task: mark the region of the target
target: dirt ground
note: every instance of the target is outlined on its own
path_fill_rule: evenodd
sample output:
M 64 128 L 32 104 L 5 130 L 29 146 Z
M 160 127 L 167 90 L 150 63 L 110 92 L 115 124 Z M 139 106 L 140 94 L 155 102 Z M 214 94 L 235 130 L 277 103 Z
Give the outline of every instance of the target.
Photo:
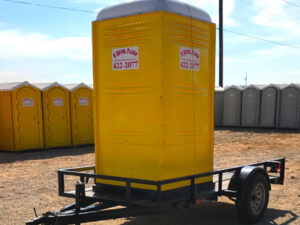
M 36 208 L 39 215 L 47 211 L 55 210 L 71 202 L 69 199 L 57 197 L 57 169 L 87 165 L 93 164 L 94 160 L 93 147 L 83 147 L 70 149 L 59 149 L 44 151 L 37 151 L 21 153 L 14 153 L 0 152 L 0 225 L 14 225 L 25 224 L 25 221 L 34 217 L 33 208 Z M 253 130 L 232 129 L 234 130 L 216 130 L 215 135 L 215 169 L 230 167 L 280 157 L 287 157 L 285 186 L 272 186 L 269 208 L 260 224 L 279 225 L 293 225 L 300 224 L 300 179 L 300 134 L 292 131 Z M 89 224 L 126 225 L 197 225 L 201 224 L 220 225 L 233 225 L 238 223 L 234 204 L 225 198 L 220 198 L 218 202 L 203 201 L 197 208 L 176 210 L 151 216 L 112 220 Z

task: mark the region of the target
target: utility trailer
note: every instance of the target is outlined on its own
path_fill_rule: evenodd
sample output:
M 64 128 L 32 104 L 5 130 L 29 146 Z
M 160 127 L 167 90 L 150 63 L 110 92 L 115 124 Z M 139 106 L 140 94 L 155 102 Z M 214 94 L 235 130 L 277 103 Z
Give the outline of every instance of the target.
M 151 214 L 170 209 L 184 206 L 197 205 L 202 199 L 215 200 L 220 196 L 226 196 L 236 203 L 238 216 L 241 221 L 247 223 L 254 223 L 259 221 L 266 211 L 269 199 L 269 193 L 272 184 L 278 184 L 283 185 L 284 181 L 285 167 L 285 159 L 281 158 L 247 165 L 218 170 L 211 172 L 165 180 L 158 181 L 99 175 L 94 173 L 94 166 L 65 169 L 58 170 L 58 178 L 59 196 L 76 199 L 74 203 L 54 212 L 48 212 L 39 217 L 27 222 L 26 225 L 61 225 L 74 224 L 78 225 L 82 223 L 128 217 L 141 216 Z M 185 191 L 171 196 L 165 197 L 161 188 L 162 185 L 174 183 L 181 181 L 189 181 L 190 185 Z M 117 186 L 111 186 L 100 189 L 94 185 L 91 187 L 86 187 L 90 179 L 94 180 L 95 184 L 97 179 L 102 179 L 127 183 L 125 187 Z M 213 186 L 199 190 L 195 182 L 196 178 L 207 177 L 213 175 Z M 65 191 L 65 179 L 70 176 L 79 178 L 73 191 Z M 150 192 L 147 190 L 133 188 L 132 184 L 156 185 L 156 189 Z
M 239 218 L 243 221 L 251 223 L 260 220 L 267 208 L 271 184 L 283 184 L 284 180 L 285 159 L 276 159 L 248 165 L 213 171 L 214 117 L 215 38 L 216 26 L 205 11 L 183 2 L 171 0 L 138 0 L 102 9 L 92 24 L 94 87 L 95 166 L 58 170 L 59 195 L 75 199 L 75 203 L 55 212 L 49 212 L 28 222 L 27 225 L 47 224 L 52 225 L 78 224 L 89 222 L 151 214 L 178 207 L 198 204 L 201 199 L 216 200 L 220 196 L 226 196 L 236 202 Z M 74 177 L 78 179 L 75 190 L 68 192 L 70 178 L 75 182 Z

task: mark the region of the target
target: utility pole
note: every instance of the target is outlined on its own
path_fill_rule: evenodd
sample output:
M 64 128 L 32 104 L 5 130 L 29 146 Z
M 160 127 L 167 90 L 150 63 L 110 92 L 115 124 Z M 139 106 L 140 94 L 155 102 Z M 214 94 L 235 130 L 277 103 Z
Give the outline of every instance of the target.
M 246 75 L 244 79 L 245 80 L 245 84 L 247 87 L 248 79 L 247 72 L 246 70 Z
M 223 87 L 223 0 L 219 0 L 219 86 L 222 87 Z

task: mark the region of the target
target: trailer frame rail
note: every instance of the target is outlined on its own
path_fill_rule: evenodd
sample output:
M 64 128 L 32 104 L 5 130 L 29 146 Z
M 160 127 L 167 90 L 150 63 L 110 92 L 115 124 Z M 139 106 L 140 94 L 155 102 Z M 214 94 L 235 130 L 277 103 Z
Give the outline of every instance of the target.
M 76 199 L 74 203 L 54 212 L 48 212 L 39 217 L 27 222 L 26 225 L 36 225 L 43 224 L 52 225 L 79 224 L 84 222 L 88 222 L 126 217 L 133 216 L 137 216 L 149 214 L 169 208 L 174 207 L 173 202 L 165 202 L 162 198 L 162 186 L 182 181 L 190 181 L 189 189 L 189 193 L 184 199 L 176 200 L 191 204 L 197 204 L 196 200 L 204 198 L 212 199 L 219 196 L 226 196 L 233 200 L 237 197 L 237 191 L 231 190 L 224 188 L 223 182 L 228 179 L 224 178 L 225 173 L 232 173 L 232 175 L 240 172 L 242 168 L 249 166 L 252 167 L 261 167 L 268 173 L 270 184 L 283 184 L 285 171 L 285 158 L 280 158 L 269 160 L 251 164 L 224 169 L 214 171 L 205 173 L 158 181 L 101 175 L 95 174 L 95 167 L 91 166 L 63 169 L 58 170 L 58 190 L 59 196 Z M 125 182 L 124 188 L 125 194 L 124 198 L 120 199 L 105 197 L 96 194 L 95 191 L 85 187 L 90 179 L 94 179 L 94 184 L 97 179 Z M 143 200 L 141 202 L 134 199 L 132 193 L 135 189 L 131 184 L 144 184 L 156 186 L 155 195 L 155 201 L 151 202 Z M 207 190 L 200 193 L 196 193 L 196 179 L 210 176 L 216 176 L 215 184 L 217 184 L 213 190 Z M 65 186 L 66 176 L 78 177 L 79 179 L 75 186 L 75 191 L 66 191 Z M 95 193 L 91 196 L 89 193 Z M 121 206 L 122 208 L 116 206 Z
M 267 171 L 268 168 L 270 168 L 270 172 L 274 172 L 278 169 L 280 169 L 279 176 L 270 176 L 270 183 L 275 184 L 283 184 L 284 180 L 285 166 L 285 158 L 279 158 L 277 159 L 269 160 L 256 163 L 239 166 L 235 167 L 212 171 L 212 172 L 203 173 L 175 178 L 158 181 L 154 181 L 150 180 L 120 177 L 103 175 L 99 175 L 94 173 L 86 173 L 86 171 L 94 171 L 96 167 L 92 166 L 81 167 L 62 169 L 58 170 L 59 197 L 60 196 L 68 197 L 72 198 L 76 198 L 76 192 L 65 192 L 65 176 L 76 176 L 80 178 L 80 183 L 84 184 L 88 183 L 89 179 L 93 178 L 94 180 L 99 179 L 107 180 L 112 181 L 121 181 L 126 183 L 125 189 L 126 191 L 126 203 L 132 203 L 132 184 L 143 184 L 152 185 L 156 186 L 156 197 L 158 204 L 161 202 L 162 185 L 164 185 L 184 181 L 190 180 L 190 198 L 191 200 L 195 199 L 195 179 L 200 178 L 217 175 L 218 179 L 217 179 L 216 183 L 218 183 L 216 192 L 218 196 L 231 196 L 230 192 L 224 191 L 223 188 L 223 173 L 234 173 L 240 170 L 246 166 L 261 166 Z M 86 196 L 84 188 L 82 195 Z

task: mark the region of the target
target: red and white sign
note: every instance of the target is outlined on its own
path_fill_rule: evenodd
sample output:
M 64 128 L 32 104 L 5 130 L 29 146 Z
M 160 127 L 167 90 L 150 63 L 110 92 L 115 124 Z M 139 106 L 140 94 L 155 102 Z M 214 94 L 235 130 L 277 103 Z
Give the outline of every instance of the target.
M 56 106 L 63 106 L 63 99 L 61 98 L 53 98 L 53 105 Z
M 33 98 L 22 98 L 22 106 L 25 107 L 33 107 L 34 105 L 34 103 Z
M 123 70 L 127 70 L 138 69 L 139 67 L 139 47 L 128 47 L 126 48 L 121 48 L 113 49 L 112 52 L 112 68 L 114 71 Z
M 180 69 L 184 70 L 199 71 L 200 71 L 200 49 L 181 47 L 180 48 Z

